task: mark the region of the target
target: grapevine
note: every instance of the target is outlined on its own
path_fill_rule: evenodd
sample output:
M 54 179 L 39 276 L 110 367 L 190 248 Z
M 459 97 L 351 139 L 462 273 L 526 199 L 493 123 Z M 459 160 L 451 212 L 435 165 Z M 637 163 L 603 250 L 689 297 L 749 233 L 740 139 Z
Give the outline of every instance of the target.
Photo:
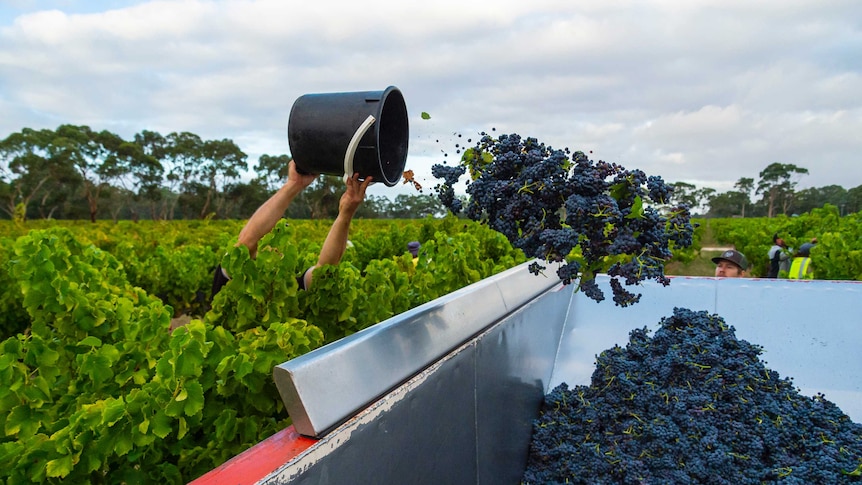
M 691 246 L 693 230 L 689 209 L 684 203 L 671 207 L 672 187 L 657 176 L 648 176 L 640 170 L 629 170 L 618 164 L 591 160 L 582 152 L 555 149 L 536 140 L 515 134 L 492 137 L 484 133 L 474 147 L 465 150 L 459 164 L 454 166 L 435 164 L 431 173 L 442 181 L 436 188 L 439 200 L 456 215 L 463 209 L 470 219 L 481 222 L 506 236 L 513 246 L 544 263 L 558 263 L 557 275 L 566 285 L 579 279 L 578 288 L 595 301 L 603 301 L 604 295 L 595 283 L 595 275 L 605 272 L 612 276 L 613 299 L 618 306 L 626 306 L 638 302 L 640 297 L 624 287 L 652 278 L 665 286 L 670 283 L 664 272 L 664 263 L 672 257 L 672 249 Z M 469 169 L 470 177 L 466 191 L 470 198 L 465 207 L 454 195 L 454 186 Z M 537 275 L 548 267 L 535 261 L 529 268 Z
M 525 257 L 500 234 L 478 224 L 451 217 L 412 222 L 356 220 L 354 225 L 355 244 L 340 265 L 319 267 L 312 290 L 299 292 L 294 277 L 315 262 L 329 221 L 282 221 L 262 240 L 255 260 L 244 246 L 235 247 L 236 223 L 77 224 L 73 222 L 35 221 L 23 226 L 0 223 L 0 428 L 0 483 L 187 483 L 290 424 L 272 377 L 273 366 L 523 262 Z M 212 264 L 219 260 L 234 277 L 216 296 L 209 311 L 171 332 L 171 318 L 176 310 L 162 301 L 190 302 L 212 282 Z M 412 239 L 424 241 L 420 261 L 415 266 L 405 244 Z

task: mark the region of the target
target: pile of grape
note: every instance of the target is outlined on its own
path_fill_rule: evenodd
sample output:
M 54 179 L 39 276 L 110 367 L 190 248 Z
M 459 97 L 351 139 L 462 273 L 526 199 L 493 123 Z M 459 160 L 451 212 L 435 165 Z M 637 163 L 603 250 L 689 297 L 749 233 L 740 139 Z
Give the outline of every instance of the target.
M 664 264 L 672 255 L 672 248 L 683 248 L 692 245 L 692 229 L 689 208 L 683 204 L 671 206 L 672 187 L 657 176 L 648 176 L 640 170 L 629 170 L 617 164 L 591 160 L 582 152 L 554 149 L 532 138 L 523 138 L 516 134 L 493 137 L 484 133 L 474 147 L 465 150 L 458 165 L 436 164 L 431 173 L 443 181 L 435 187 L 440 201 L 456 215 L 463 209 L 469 218 L 483 223 L 503 234 L 529 257 L 560 264 L 556 273 L 565 284 L 578 281 L 578 288 L 595 301 L 604 300 L 603 291 L 595 284 L 595 274 L 609 273 L 615 303 L 621 307 L 636 303 L 640 297 L 624 288 L 652 278 L 666 286 L 670 281 L 664 274 Z M 466 191 L 470 197 L 465 208 L 452 188 L 469 169 L 470 177 Z M 537 275 L 547 267 L 535 262 L 529 268 Z
M 652 338 L 644 328 L 632 331 L 626 348 L 616 346 L 599 354 L 590 386 L 559 386 L 546 396 L 539 418 L 534 422 L 532 444 L 523 483 L 716 484 L 826 484 L 862 482 L 862 428 L 822 395 L 803 397 L 788 378 L 782 378 L 758 360 L 763 348 L 736 338 L 734 330 L 718 315 L 676 308 L 672 316 L 664 318 Z

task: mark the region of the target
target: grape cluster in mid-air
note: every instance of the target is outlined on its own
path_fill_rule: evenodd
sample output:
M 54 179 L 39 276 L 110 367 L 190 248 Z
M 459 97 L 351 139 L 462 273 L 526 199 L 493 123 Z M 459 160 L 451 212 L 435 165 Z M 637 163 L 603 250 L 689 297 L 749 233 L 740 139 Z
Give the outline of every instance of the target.
M 436 187 L 441 202 L 454 213 L 462 211 L 462 201 L 455 196 L 453 187 L 463 173 L 469 171 L 470 177 L 466 191 L 470 197 L 464 209 L 469 218 L 482 222 L 506 236 L 513 246 L 541 261 L 558 263 L 557 275 L 566 284 L 577 281 L 579 289 L 596 301 L 604 300 L 604 294 L 595 282 L 596 273 L 610 274 L 614 301 L 617 305 L 626 306 L 637 302 L 640 297 L 625 288 L 650 278 L 667 285 L 669 280 L 664 273 L 664 264 L 672 255 L 672 249 L 691 246 L 693 230 L 688 207 L 683 204 L 671 207 L 672 187 L 657 176 L 648 176 L 640 170 L 629 170 L 618 164 L 591 160 L 582 152 L 554 149 L 533 138 L 523 138 L 517 134 L 494 136 L 483 134 L 475 146 L 465 150 L 459 165 L 436 164 L 431 173 L 444 181 Z M 535 261 L 529 270 L 537 275 L 547 267 Z
M 598 356 L 590 384 L 570 388 L 563 383 L 546 396 L 540 415 L 534 422 L 529 456 L 522 484 L 566 483 L 575 484 L 724 484 L 730 485 L 862 483 L 862 425 L 854 422 L 822 393 L 811 397 L 801 395 L 790 378 L 783 378 L 759 359 L 762 347 L 736 338 L 734 328 L 718 315 L 676 308 L 672 316 L 664 318 L 653 336 L 644 328 L 631 331 L 627 346 L 607 349 Z
M 453 186 L 456 184 L 461 175 L 465 173 L 466 169 L 461 166 L 450 166 L 437 164 L 432 167 L 432 174 L 435 178 L 444 179 L 443 183 L 437 186 L 438 197 L 444 205 L 455 213 L 461 212 L 461 200 L 456 198 Z

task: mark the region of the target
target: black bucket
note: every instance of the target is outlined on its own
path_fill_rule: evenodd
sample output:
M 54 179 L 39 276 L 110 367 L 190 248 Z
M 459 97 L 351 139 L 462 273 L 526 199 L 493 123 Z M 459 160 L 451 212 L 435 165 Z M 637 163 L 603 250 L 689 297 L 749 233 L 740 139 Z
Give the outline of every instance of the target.
M 288 138 L 290 149 L 298 170 L 305 173 L 313 173 L 350 176 L 357 171 L 361 178 L 372 176 L 374 182 L 381 182 L 391 187 L 398 183 L 402 178 L 407 156 L 409 131 L 406 105 L 402 94 L 396 87 L 391 86 L 383 91 L 328 93 L 302 95 L 295 101 L 291 110 L 288 125 Z

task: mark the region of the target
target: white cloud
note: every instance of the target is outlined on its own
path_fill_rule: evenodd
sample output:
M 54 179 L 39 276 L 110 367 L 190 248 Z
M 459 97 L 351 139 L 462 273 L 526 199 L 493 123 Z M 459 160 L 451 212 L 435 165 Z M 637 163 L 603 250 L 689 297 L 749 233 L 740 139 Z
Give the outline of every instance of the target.
M 148 129 L 162 132 L 191 131 L 205 138 L 232 138 L 250 155 L 287 153 L 286 122 L 293 101 L 303 93 L 382 89 L 394 84 L 403 90 L 411 117 L 410 166 L 428 188 L 436 184 L 429 167 L 442 159 L 456 160 L 455 148 L 481 131 L 516 132 L 559 148 L 568 147 L 675 181 L 692 181 L 717 188 L 730 186 L 741 177 L 753 177 L 770 162 L 794 163 L 810 170 L 799 186 L 862 185 L 862 168 L 856 159 L 862 148 L 862 65 L 858 64 L 862 45 L 862 4 L 855 0 L 802 1 L 672 0 L 585 2 L 546 1 L 458 2 L 287 2 L 272 0 L 105 2 L 58 0 L 51 2 L 8 2 L 0 5 L 0 136 L 28 127 L 50 129 L 62 123 L 86 124 L 127 136 Z M 431 114 L 431 121 L 418 118 L 422 110 Z

